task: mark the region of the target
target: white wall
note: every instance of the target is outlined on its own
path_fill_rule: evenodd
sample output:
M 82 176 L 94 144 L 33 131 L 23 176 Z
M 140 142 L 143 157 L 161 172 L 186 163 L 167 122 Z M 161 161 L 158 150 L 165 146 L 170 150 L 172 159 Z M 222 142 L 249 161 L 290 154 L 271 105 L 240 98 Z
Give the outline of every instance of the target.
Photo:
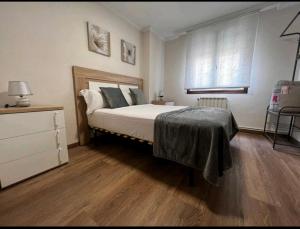
M 151 83 L 149 88 L 150 90 L 150 100 L 154 100 L 158 98 L 159 92 L 159 91 L 163 89 L 164 77 L 163 79 L 164 73 L 164 54 L 165 56 L 164 49 L 164 41 L 161 40 L 155 33 L 151 33 L 150 40 L 150 48 L 151 46 L 150 55 L 150 77 Z
M 142 69 L 141 65 L 142 61 L 142 35 L 137 29 L 112 13 L 99 3 L 73 2 L 41 2 L 29 3 L 16 2 L 12 3 L 6 2 L 0 2 L 0 67 L 1 71 L 0 82 L 0 107 L 13 99 L 6 96 L 8 83 L 9 80 L 25 80 L 29 82 L 34 95 L 30 97 L 32 104 L 52 104 L 63 105 L 65 109 L 65 113 L 67 132 L 67 137 L 68 145 L 77 141 L 77 136 L 75 106 L 73 90 L 73 84 L 71 68 L 74 65 L 137 77 L 142 77 Z M 96 24 L 111 32 L 111 57 L 107 57 L 93 52 L 88 51 L 87 32 L 86 21 L 89 21 Z M 127 64 L 120 60 L 120 39 L 124 39 L 136 45 L 137 51 L 136 65 Z
M 150 83 L 150 48 L 151 50 L 150 43 L 150 31 L 144 31 L 142 34 L 143 55 L 143 74 L 144 78 L 143 85 L 143 89 L 145 96 L 146 100 L 149 101 L 150 89 L 149 91 Z
M 145 96 L 150 103 L 152 100 L 158 99 L 157 98 L 159 91 L 163 89 L 164 69 L 164 41 L 154 32 L 149 29 L 143 32 L 143 39 L 144 61 L 144 66 L 143 71 L 144 69 Z
M 258 34 L 255 46 L 251 79 L 251 87 L 248 94 L 217 95 L 203 95 L 211 97 L 228 97 L 232 111 L 240 127 L 258 129 L 262 129 L 264 124 L 265 112 L 267 106 L 272 92 L 273 85 L 279 80 L 291 80 L 292 76 L 294 60 L 296 51 L 297 43 L 285 40 L 279 37 L 282 31 L 296 14 L 300 8 L 292 8 L 279 11 L 268 11 L 261 13 Z M 187 95 L 184 90 L 185 64 L 186 38 L 187 37 L 183 36 L 178 39 L 166 42 L 165 53 L 165 71 L 164 88 L 166 97 L 175 101 L 177 105 L 196 105 L 196 99 L 202 95 Z

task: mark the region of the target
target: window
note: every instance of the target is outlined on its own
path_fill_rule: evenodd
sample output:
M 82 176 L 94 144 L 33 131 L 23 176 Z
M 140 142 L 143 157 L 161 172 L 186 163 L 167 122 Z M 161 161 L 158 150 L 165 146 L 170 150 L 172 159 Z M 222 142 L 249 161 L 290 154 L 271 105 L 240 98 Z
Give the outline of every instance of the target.
M 248 87 L 250 87 L 250 78 L 253 53 L 257 27 L 258 18 L 258 14 L 252 14 L 202 28 L 192 32 L 188 35 L 187 46 L 185 88 L 188 93 L 219 93 L 224 93 L 227 91 L 230 93 L 247 93 Z

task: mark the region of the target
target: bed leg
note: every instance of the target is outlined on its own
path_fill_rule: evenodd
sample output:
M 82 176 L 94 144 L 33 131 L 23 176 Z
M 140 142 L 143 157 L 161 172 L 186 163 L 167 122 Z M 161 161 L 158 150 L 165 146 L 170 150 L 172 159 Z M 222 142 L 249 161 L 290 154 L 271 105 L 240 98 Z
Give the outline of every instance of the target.
M 194 169 L 192 168 L 188 168 L 188 185 L 192 187 L 194 186 Z
M 97 146 L 99 141 L 99 137 L 101 136 L 101 132 L 99 130 L 93 129 L 92 132 L 91 137 L 90 135 L 91 143 L 95 146 Z

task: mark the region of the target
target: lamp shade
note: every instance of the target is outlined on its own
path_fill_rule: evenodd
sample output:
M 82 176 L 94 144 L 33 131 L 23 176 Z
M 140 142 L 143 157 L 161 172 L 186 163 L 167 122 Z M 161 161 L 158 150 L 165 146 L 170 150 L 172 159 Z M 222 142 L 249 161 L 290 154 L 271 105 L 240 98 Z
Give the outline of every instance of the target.
M 24 81 L 9 81 L 8 91 L 8 95 L 11 96 L 19 96 L 32 95 L 32 93 L 28 84 L 28 82 Z

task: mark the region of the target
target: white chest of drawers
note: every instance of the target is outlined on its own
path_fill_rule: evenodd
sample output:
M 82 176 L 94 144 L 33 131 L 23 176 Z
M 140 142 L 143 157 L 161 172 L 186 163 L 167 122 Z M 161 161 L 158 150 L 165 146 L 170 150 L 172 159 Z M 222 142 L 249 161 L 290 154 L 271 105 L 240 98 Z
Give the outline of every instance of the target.
M 62 107 L 52 106 L 33 106 L 26 108 L 0 108 L 0 182 L 1 188 L 3 188 L 20 181 L 60 165 L 67 163 L 69 161 L 65 131 L 64 112 Z

